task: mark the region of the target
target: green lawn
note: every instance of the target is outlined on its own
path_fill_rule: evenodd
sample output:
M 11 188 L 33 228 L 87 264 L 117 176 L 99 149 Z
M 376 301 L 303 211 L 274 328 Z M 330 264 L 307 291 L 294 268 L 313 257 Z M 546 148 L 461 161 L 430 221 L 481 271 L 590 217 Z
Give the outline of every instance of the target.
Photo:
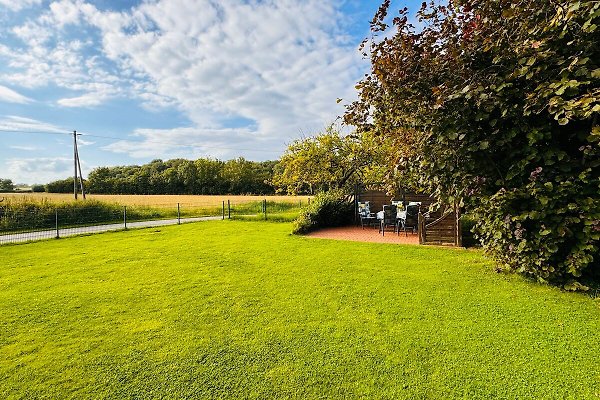
M 477 251 L 331 241 L 289 236 L 290 225 L 266 222 L 214 221 L 155 229 L 135 230 L 29 244 L 0 247 L 0 398 L 115 398 L 409 398 L 413 399 L 482 398 L 545 398 L 600 399 L 600 301 L 496 273 Z

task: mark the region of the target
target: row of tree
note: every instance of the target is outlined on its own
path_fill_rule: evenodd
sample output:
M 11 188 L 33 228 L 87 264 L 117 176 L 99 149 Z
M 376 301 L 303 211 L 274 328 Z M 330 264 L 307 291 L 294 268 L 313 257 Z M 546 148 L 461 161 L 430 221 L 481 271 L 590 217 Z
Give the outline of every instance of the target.
M 253 162 L 240 158 L 227 161 L 205 158 L 201 158 L 196 160 L 174 159 L 166 161 L 158 160 L 142 165 L 107 167 L 99 167 L 90 172 L 88 178 L 85 182 L 86 190 L 91 193 L 102 194 L 242 194 L 274 194 L 275 190 L 271 183 L 276 161 Z M 73 177 L 63 180 L 55 181 L 46 185 L 46 191 L 56 193 L 68 193 L 73 191 Z

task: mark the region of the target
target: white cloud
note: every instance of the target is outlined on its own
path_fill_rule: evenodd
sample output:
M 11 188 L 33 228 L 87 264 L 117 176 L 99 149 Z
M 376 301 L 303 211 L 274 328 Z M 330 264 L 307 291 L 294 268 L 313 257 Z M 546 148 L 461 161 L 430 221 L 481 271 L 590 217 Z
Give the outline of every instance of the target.
M 15 36 L 16 36 L 24 42 L 28 44 L 32 47 L 37 48 L 42 45 L 48 40 L 52 37 L 52 32 L 47 28 L 41 26 L 33 22 L 29 21 L 23 25 L 14 27 L 12 30 Z
M 12 116 L 11 115 L 0 118 L 0 130 L 23 131 L 48 132 L 65 133 L 69 131 L 55 125 L 33 119 L 19 116 Z
M 163 156 L 167 150 L 177 153 L 179 147 L 153 145 L 157 138 L 165 142 L 180 141 L 182 133 L 212 146 L 277 150 L 301 132 L 312 133 L 335 119 L 345 109 L 335 101 L 339 96 L 350 102 L 355 96 L 354 84 L 367 67 L 354 47 L 336 24 L 338 13 L 335 0 L 272 0 L 245 2 L 234 0 L 169 0 L 143 1 L 139 6 L 123 12 L 102 11 L 84 0 L 62 0 L 52 2 L 47 10 L 38 18 L 12 30 L 25 44 L 23 50 L 0 45 L 0 58 L 7 58 L 10 71 L 1 78 L 15 85 L 32 88 L 54 85 L 69 90 L 56 104 L 61 107 L 95 107 L 119 97 L 136 100 L 149 110 L 176 106 L 192 123 L 190 127 L 136 132 L 141 142 L 134 145 L 122 142 L 106 147 L 112 151 L 147 157 Z M 72 25 L 82 32 L 96 31 L 100 36 L 100 43 L 91 36 L 74 40 L 63 33 Z M 226 154 L 239 154 L 244 152 L 233 150 Z
M 5 7 L 12 11 L 17 11 L 37 5 L 41 4 L 42 0 L 0 0 L 0 6 L 1 6 Z
M 40 150 L 36 147 L 32 146 L 24 146 L 16 145 L 12 145 L 8 147 L 11 149 L 25 151 L 35 151 Z
M 81 9 L 84 4 L 82 1 L 60 0 L 62 1 L 55 1 L 50 4 L 50 13 L 42 17 L 42 21 L 53 23 L 61 27 L 68 24 L 77 24 L 81 16 Z
M 11 89 L 4 86 L 0 85 L 0 101 L 5 102 L 24 104 L 28 103 L 33 100 Z
M 203 157 L 210 156 L 224 158 L 231 158 L 233 154 L 238 154 L 242 151 L 248 151 L 257 158 L 275 158 L 284 149 L 279 147 L 276 151 L 270 150 L 281 146 L 279 142 L 272 139 L 258 137 L 253 130 L 246 128 L 213 128 L 209 127 L 199 128 L 182 127 L 171 129 L 139 129 L 134 132 L 131 139 L 118 141 L 103 147 L 103 149 L 117 153 L 124 153 L 137 158 L 152 158 L 159 154 L 169 158 L 184 157 Z
M 145 3 L 129 16 L 129 21 L 107 26 L 98 13 L 91 15 L 89 20 L 102 30 L 105 53 L 123 67 L 144 73 L 155 87 L 155 95 L 174 100 L 199 128 L 208 120 L 225 123 L 228 118 L 239 117 L 253 121 L 256 137 L 283 138 L 296 135 L 299 130 L 311 132 L 334 120 L 344 109 L 335 102 L 337 97 L 354 98 L 353 84 L 361 74 L 363 65 L 353 47 L 339 42 L 343 40 L 330 26 L 337 12 L 330 2 L 314 1 L 299 2 L 285 1 L 242 4 L 231 0 L 219 2 L 172 0 Z
M 95 144 L 97 143 L 93 141 L 89 141 L 79 138 L 78 137 L 77 142 L 80 147 L 86 146 L 90 146 Z
M 59 179 L 63 179 L 72 173 L 73 160 L 65 157 L 56 157 L 52 158 L 46 157 L 38 158 L 10 158 L 5 161 L 3 171 L 15 182 L 25 182 L 29 183 L 38 182 L 48 182 Z M 90 171 L 82 162 L 82 169 L 84 176 Z
M 84 95 L 70 98 L 64 98 L 57 101 L 58 104 L 65 107 L 91 107 L 99 105 L 103 103 L 106 99 L 107 95 L 100 93 L 89 93 Z

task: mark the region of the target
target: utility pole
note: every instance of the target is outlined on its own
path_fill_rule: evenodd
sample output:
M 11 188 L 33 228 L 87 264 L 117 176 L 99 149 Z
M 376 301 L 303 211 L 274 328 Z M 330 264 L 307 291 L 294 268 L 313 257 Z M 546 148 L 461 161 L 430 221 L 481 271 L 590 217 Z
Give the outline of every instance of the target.
M 77 154 L 77 142 L 76 138 L 77 134 L 75 130 L 73 132 L 73 139 L 74 161 L 74 187 L 73 185 L 74 193 L 74 197 L 76 201 L 78 198 L 78 190 L 77 185 L 78 181 Z
M 83 199 L 86 199 L 83 181 L 83 175 L 81 169 L 80 161 L 78 153 L 77 138 L 77 133 L 74 129 L 73 133 L 74 143 L 74 196 L 77 201 L 78 197 L 78 171 L 79 173 L 79 185 L 82 193 Z

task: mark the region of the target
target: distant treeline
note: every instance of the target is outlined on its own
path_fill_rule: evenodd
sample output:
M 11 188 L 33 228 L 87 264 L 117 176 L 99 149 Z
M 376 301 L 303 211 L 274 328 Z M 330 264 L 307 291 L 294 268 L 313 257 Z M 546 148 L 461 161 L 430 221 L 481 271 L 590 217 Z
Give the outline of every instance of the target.
M 159 159 L 143 165 L 108 167 L 100 167 L 91 171 L 85 183 L 87 192 L 98 194 L 248 194 L 275 194 L 275 188 L 270 185 L 276 161 L 253 162 L 242 158 L 226 161 L 204 158 L 194 160 L 176 159 L 165 161 Z M 68 193 L 73 191 L 73 177 L 63 180 L 55 181 L 46 185 L 46 191 L 53 193 Z

